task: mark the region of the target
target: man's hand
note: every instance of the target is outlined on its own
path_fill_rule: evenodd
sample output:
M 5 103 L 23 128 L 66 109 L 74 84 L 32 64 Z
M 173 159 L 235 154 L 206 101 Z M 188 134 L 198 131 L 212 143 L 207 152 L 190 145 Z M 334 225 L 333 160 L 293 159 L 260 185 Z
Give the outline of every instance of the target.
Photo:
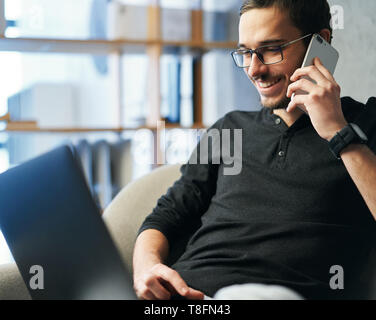
M 175 295 L 179 295 L 190 300 L 201 300 L 205 297 L 202 292 L 189 288 L 185 282 L 176 271 L 163 264 L 159 263 L 153 266 L 149 271 L 139 276 L 135 276 L 134 283 L 134 288 L 139 299 L 148 300 L 168 300 Z
M 319 58 L 315 57 L 313 66 L 297 69 L 290 79 L 293 83 L 288 88 L 287 97 L 291 97 L 293 93 L 301 89 L 309 94 L 303 94 L 295 95 L 285 111 L 289 112 L 301 105 L 306 110 L 317 133 L 324 139 L 329 140 L 348 123 L 344 117 L 342 110 L 340 96 L 340 87 L 335 80 L 329 71 L 324 67 Z M 308 80 L 301 77 L 307 76 L 316 82 L 316 84 Z

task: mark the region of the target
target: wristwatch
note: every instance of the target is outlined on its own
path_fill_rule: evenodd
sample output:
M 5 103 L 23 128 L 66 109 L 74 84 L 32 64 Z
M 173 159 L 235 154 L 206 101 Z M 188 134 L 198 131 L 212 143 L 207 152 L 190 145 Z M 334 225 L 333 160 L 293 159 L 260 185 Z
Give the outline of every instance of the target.
M 342 160 L 340 156 L 341 151 L 349 145 L 354 143 L 361 144 L 366 144 L 368 141 L 368 139 L 364 132 L 359 128 L 359 126 L 353 123 L 350 123 L 337 133 L 329 142 L 329 147 L 331 151 L 338 160 Z

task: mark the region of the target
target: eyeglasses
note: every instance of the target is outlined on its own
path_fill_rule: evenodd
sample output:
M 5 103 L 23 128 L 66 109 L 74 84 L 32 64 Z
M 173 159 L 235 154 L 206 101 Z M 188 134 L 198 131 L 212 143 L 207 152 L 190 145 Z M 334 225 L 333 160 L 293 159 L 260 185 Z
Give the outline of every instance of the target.
M 253 53 L 256 53 L 257 57 L 263 64 L 268 65 L 275 64 L 280 62 L 284 59 L 283 55 L 283 51 L 282 49 L 288 46 L 306 38 L 313 34 L 309 34 L 302 37 L 279 46 L 263 46 L 258 48 L 254 50 L 250 49 L 241 49 L 231 52 L 232 57 L 237 67 L 242 68 L 246 68 L 250 67 Z

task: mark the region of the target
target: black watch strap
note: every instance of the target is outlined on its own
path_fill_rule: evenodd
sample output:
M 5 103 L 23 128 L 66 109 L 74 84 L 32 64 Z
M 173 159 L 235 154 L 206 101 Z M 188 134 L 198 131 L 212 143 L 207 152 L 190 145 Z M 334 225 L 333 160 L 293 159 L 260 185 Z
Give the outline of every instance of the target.
M 363 132 L 362 134 L 362 138 L 357 132 L 355 132 L 361 130 L 358 126 L 355 131 L 353 126 L 357 126 L 355 124 L 350 123 L 346 126 L 340 131 L 329 141 L 329 145 L 330 149 L 336 158 L 339 160 L 341 159 L 340 154 L 343 149 L 349 145 L 353 143 L 367 143 L 367 139 L 364 134 Z

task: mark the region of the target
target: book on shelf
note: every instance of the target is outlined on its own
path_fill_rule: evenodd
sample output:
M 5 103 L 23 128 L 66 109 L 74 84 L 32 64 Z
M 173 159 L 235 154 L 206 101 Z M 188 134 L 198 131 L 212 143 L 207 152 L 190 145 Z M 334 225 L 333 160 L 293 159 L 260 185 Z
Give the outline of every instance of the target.
M 148 113 L 148 96 L 144 93 L 148 92 L 148 79 L 149 67 L 147 55 L 124 55 L 122 58 L 123 88 L 123 104 L 124 110 L 121 121 L 122 125 L 128 127 L 140 126 L 145 125 Z
M 115 0 L 108 3 L 107 12 L 107 35 L 108 39 L 112 40 L 119 39 L 146 39 L 147 35 L 148 17 L 147 6 L 128 5 L 120 2 L 122 1 Z
M 107 36 L 107 9 L 108 4 L 107 0 L 94 0 L 91 2 L 90 17 L 89 22 L 90 38 L 95 39 L 105 39 Z M 108 57 L 105 55 L 94 55 L 92 58 L 96 69 L 98 73 L 102 75 L 106 75 L 109 70 L 109 66 Z
M 194 109 L 193 98 L 194 92 L 193 88 L 194 84 L 194 64 L 195 58 L 191 55 L 187 54 L 181 55 L 168 54 L 161 57 L 161 117 L 167 121 L 168 123 L 179 124 L 183 127 L 191 127 L 194 123 Z
M 161 75 L 160 73 L 161 81 L 161 117 L 170 123 L 179 123 L 180 119 L 180 66 L 179 55 L 169 54 L 161 56 Z
M 97 141 L 91 142 L 85 139 L 81 139 L 74 144 L 81 162 L 86 180 L 93 196 L 98 205 L 102 208 L 106 207 L 122 188 L 132 181 L 133 175 L 134 163 L 132 155 L 132 140 L 120 138 L 114 142 L 107 141 L 102 139 Z
M 166 8 L 162 8 L 161 13 L 161 25 L 162 39 L 170 41 L 189 41 L 191 38 L 191 11 L 188 9 Z
M 0 35 L 3 36 L 4 36 L 6 28 L 6 21 L 4 17 L 5 17 L 5 1 L 0 1 L 0 17 L 2 17 L 2 19 L 0 19 Z
M 238 23 L 239 17 L 237 11 L 232 10 L 228 11 L 204 11 L 203 30 L 203 36 L 204 40 L 209 42 L 218 41 L 237 41 L 238 37 Z
M 76 98 L 74 85 L 61 83 L 36 83 L 31 86 L 22 90 L 8 98 L 8 109 L 10 116 L 10 121 L 17 121 L 23 122 L 31 120 L 38 121 L 39 127 L 55 127 L 76 126 L 77 117 Z
M 88 38 L 89 34 L 87 26 L 90 15 L 90 7 L 91 1 L 85 1 L 69 0 L 59 1 L 57 6 L 55 1 L 36 0 L 30 1 L 6 1 L 2 0 L 0 3 L 6 2 L 6 11 L 8 6 L 7 2 L 14 2 L 9 7 L 16 11 L 15 30 L 12 32 L 13 36 L 21 37 L 42 38 L 82 39 Z
M 180 77 L 181 65 L 178 56 L 173 56 L 170 62 L 167 67 L 168 81 L 168 85 L 169 89 L 168 92 L 168 96 L 169 112 L 167 118 L 168 122 L 173 123 L 179 123 L 180 119 Z
M 195 59 L 192 55 L 186 54 L 181 57 L 181 71 L 180 78 L 181 76 L 180 85 L 180 125 L 183 127 L 191 127 L 194 123 L 194 105 L 193 101 L 194 95 L 194 63 Z
M 227 12 L 204 11 L 204 20 L 203 27 L 204 39 L 209 42 L 214 41 L 224 41 L 228 40 L 228 29 L 229 25 L 228 20 L 228 16 Z

